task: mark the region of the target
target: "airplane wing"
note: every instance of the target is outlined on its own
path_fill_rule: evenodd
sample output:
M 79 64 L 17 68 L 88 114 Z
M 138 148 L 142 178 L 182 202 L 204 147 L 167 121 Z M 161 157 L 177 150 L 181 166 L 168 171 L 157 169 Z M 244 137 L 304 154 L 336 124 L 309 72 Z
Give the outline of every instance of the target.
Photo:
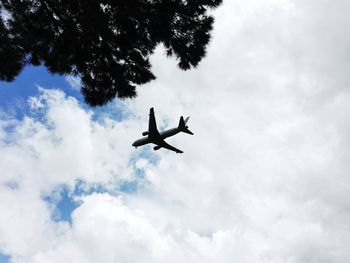
M 153 106 L 150 110 L 149 117 L 149 121 L 148 132 L 149 136 L 154 137 L 160 137 L 159 132 L 157 128 L 156 121 L 154 113 L 154 111 Z
M 160 147 L 165 148 L 169 150 L 174 151 L 177 153 L 182 153 L 184 152 L 170 145 L 163 140 L 161 142 L 157 142 L 157 145 Z
M 148 133 L 151 138 L 153 138 L 152 141 L 154 143 L 158 145 L 158 146 L 155 147 L 155 150 L 161 148 L 165 148 L 169 150 L 174 151 L 177 153 L 182 153 L 184 152 L 170 145 L 164 141 L 161 137 L 157 128 L 155 116 L 153 106 L 150 110 L 149 117 L 149 122 Z

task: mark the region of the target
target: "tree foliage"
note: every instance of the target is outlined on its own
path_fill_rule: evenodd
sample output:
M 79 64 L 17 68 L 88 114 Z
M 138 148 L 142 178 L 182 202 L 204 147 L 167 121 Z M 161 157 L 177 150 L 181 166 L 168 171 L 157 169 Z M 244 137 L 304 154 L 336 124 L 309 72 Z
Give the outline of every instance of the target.
M 102 105 L 116 97 L 123 98 L 130 98 L 136 95 L 135 89 L 136 85 L 144 84 L 155 78 L 150 69 L 149 57 L 159 43 L 163 43 L 166 49 L 167 55 L 176 57 L 179 61 L 178 65 L 181 69 L 186 70 L 196 66 L 205 55 L 206 47 L 209 41 L 214 18 L 208 14 L 209 9 L 219 6 L 222 0 L 0 0 L 0 8 L 8 14 L 0 19 L 0 80 L 12 81 L 20 72 L 25 65 L 45 65 L 51 73 L 80 75 L 82 82 L 82 92 L 87 103 L 93 106 Z

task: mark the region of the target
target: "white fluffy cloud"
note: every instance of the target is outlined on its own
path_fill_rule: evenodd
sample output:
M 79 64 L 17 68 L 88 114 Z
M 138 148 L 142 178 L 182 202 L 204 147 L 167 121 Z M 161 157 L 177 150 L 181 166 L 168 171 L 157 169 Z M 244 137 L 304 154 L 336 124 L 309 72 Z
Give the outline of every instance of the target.
M 347 1 L 234 0 L 225 2 L 216 12 L 216 27 L 208 54 L 198 69 L 186 72 L 177 69 L 174 61 L 166 59 L 160 47 L 153 58 L 154 71 L 159 79 L 139 89 L 139 97 L 125 103 L 125 109 L 133 113 L 126 119 L 120 122 L 109 119 L 94 121 L 91 113 L 84 111 L 73 98 L 66 98 L 62 92 L 42 90 L 40 97 L 31 99 L 33 114 L 21 121 L 2 117 L 0 133 L 1 146 L 0 237 L 0 249 L 12 255 L 13 262 L 140 262 L 214 262 L 347 262 L 350 255 L 347 245 L 350 241 L 349 166 L 350 95 L 348 90 L 350 61 L 348 55 L 350 43 L 347 11 L 350 5 Z M 90 184 L 101 184 L 111 191 L 121 182 L 135 178 L 136 167 L 144 172 L 140 188 L 134 193 L 116 197 L 107 193 L 81 195 L 81 204 L 73 213 L 71 226 L 51 221 L 49 207 L 41 198 L 63 183 L 73 188 L 78 179 Z M 130 145 L 147 126 L 148 109 L 154 105 L 160 127 L 177 125 L 179 115 L 191 115 L 189 125 L 195 136 L 179 135 L 170 139 L 170 143 L 185 151 L 182 156 L 163 150 L 158 151 L 159 160 L 155 164 L 137 155 Z M 135 160 L 135 167 L 130 160 Z

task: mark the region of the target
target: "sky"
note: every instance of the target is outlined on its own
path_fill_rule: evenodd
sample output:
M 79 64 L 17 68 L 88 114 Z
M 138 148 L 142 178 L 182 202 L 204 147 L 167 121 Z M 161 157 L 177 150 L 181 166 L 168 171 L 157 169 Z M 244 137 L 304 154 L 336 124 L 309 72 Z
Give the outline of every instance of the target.
M 51 75 L 42 67 L 25 69 L 13 83 L 0 83 L 0 263 L 32 263 L 81 262 L 85 263 L 148 262 L 191 263 L 228 262 L 291 263 L 348 262 L 350 237 L 350 151 L 350 94 L 349 89 L 350 53 L 349 0 L 226 0 L 221 7 L 213 11 L 216 21 L 207 55 L 196 69 L 183 72 L 176 67 L 176 60 L 166 57 L 164 49 L 160 45 L 151 59 L 156 80 L 139 87 L 137 99 L 121 101 L 116 100 L 104 107 L 95 109 L 83 104 L 78 79 Z M 180 134 L 168 139 L 169 143 L 182 150 L 185 154 L 178 154 L 162 149 L 154 152 L 151 146 L 135 149 L 130 145 L 147 129 L 149 107 L 154 107 L 160 130 L 176 126 L 180 115 L 191 117 L 188 124 L 194 135 Z

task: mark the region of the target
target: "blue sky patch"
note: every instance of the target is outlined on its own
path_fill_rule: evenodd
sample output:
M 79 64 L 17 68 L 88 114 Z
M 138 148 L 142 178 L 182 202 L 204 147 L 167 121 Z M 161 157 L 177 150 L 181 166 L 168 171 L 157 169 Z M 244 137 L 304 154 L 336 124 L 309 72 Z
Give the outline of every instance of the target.
M 52 207 L 52 220 L 56 222 L 65 221 L 71 224 L 72 220 L 71 216 L 72 212 L 80 205 L 74 200 L 74 197 L 66 186 L 61 186 L 49 196 L 45 196 L 43 199 Z
M 22 119 L 25 114 L 28 113 L 29 107 L 27 102 L 29 97 L 39 95 L 38 85 L 48 89 L 59 89 L 64 91 L 69 96 L 75 97 L 78 101 L 82 101 L 82 96 L 79 91 L 73 89 L 69 84 L 64 77 L 56 74 L 52 74 L 43 66 L 33 67 L 35 66 L 26 66 L 16 79 L 11 82 L 0 81 L 0 110 L 10 113 L 17 119 Z
M 0 81 L 0 110 L 20 120 L 26 115 L 28 115 L 29 111 L 28 98 L 34 96 L 39 96 L 39 91 L 38 86 L 48 89 L 58 89 L 63 91 L 68 96 L 74 97 L 77 101 L 81 103 L 81 107 L 85 110 L 94 112 L 92 119 L 97 121 L 107 117 L 117 121 L 121 121 L 131 115 L 131 112 L 127 111 L 122 101 L 116 99 L 106 105 L 99 107 L 92 107 L 84 103 L 83 95 L 81 93 L 76 87 L 72 87 L 68 80 L 67 76 L 62 76 L 50 73 L 44 66 L 26 66 L 13 82 Z
M 0 263 L 9 263 L 11 258 L 11 257 L 5 254 L 1 253 L 0 254 Z

